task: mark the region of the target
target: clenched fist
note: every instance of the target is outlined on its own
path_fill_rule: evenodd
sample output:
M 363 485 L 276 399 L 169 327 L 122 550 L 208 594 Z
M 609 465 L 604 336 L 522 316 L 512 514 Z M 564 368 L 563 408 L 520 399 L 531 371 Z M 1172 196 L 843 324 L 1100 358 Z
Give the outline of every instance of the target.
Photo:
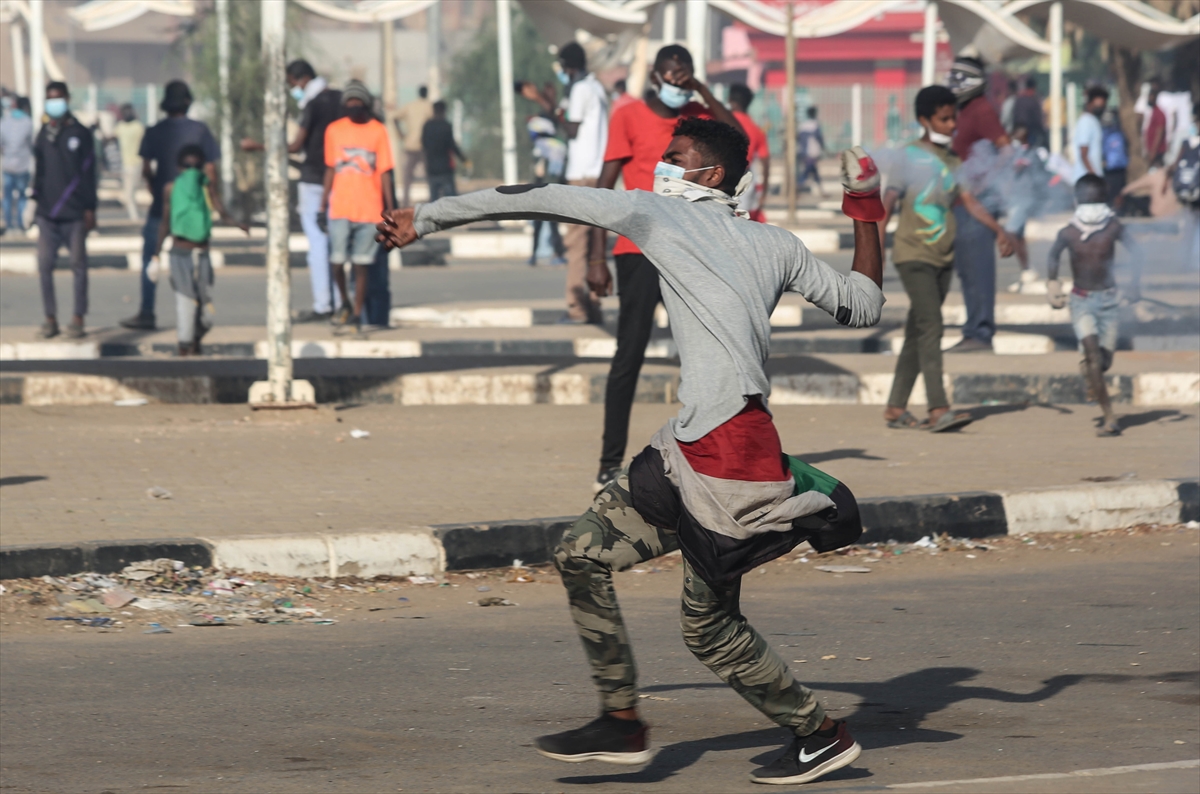
M 383 243 L 388 250 L 405 247 L 419 238 L 414 226 L 415 209 L 410 208 L 390 210 L 381 213 L 383 220 L 376 226 L 378 233 L 374 239 L 378 242 Z
M 841 170 L 844 193 L 842 210 L 845 215 L 856 220 L 871 222 L 877 222 L 883 219 L 885 215 L 880 196 L 881 177 L 877 166 L 874 161 L 860 145 L 841 152 Z

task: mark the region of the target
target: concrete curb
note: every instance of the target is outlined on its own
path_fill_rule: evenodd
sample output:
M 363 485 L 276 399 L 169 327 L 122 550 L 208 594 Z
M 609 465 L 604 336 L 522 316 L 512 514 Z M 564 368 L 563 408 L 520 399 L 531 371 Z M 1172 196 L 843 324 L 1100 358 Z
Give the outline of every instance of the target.
M 166 557 L 197 565 L 299 577 L 401 575 L 419 575 L 508 566 L 517 558 L 530 565 L 551 562 L 558 540 L 576 516 L 446 525 L 350 533 L 89 542 L 80 544 L 0 547 L 0 580 L 87 572 L 114 573 L 133 561 Z M 946 534 L 956 537 L 975 538 L 1063 531 L 1091 532 L 1149 524 L 1173 524 L 1200 520 L 1200 480 L 1159 480 L 1071 486 L 1009 492 L 972 492 L 863 499 L 859 502 L 865 530 L 862 542 L 913 542 L 926 535 Z
M 531 366 L 476 371 L 466 370 L 367 375 L 307 374 L 319 403 L 353 402 L 410 406 L 425 405 L 579 405 L 604 403 L 606 373 L 558 371 L 562 367 L 548 364 L 530 372 Z M 113 376 L 91 374 L 11 371 L 0 375 L 0 404 L 41 406 L 64 405 L 103 405 L 133 399 L 179 404 L 244 403 L 255 375 L 244 374 Z M 1086 404 L 1086 389 L 1079 374 L 1016 374 L 946 373 L 944 385 L 955 404 Z M 893 372 L 773 374 L 771 400 L 774 405 L 884 405 L 891 388 Z M 1108 387 L 1114 403 L 1145 407 L 1200 404 L 1200 373 L 1161 372 L 1108 376 Z M 673 373 L 641 373 L 635 402 L 675 403 L 680 375 Z M 924 384 L 919 381 L 910 400 L 915 404 L 926 403 Z

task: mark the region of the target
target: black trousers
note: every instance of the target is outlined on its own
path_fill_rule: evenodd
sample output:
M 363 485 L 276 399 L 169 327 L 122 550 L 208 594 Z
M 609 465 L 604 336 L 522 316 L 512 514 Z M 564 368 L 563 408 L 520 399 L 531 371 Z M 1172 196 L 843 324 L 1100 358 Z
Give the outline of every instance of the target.
M 621 466 L 625 455 L 631 410 L 646 349 L 653 326 L 655 309 L 661 298 L 658 271 L 643 254 L 623 254 L 615 256 L 619 305 L 617 344 L 606 386 L 604 433 L 600 466 L 602 470 Z

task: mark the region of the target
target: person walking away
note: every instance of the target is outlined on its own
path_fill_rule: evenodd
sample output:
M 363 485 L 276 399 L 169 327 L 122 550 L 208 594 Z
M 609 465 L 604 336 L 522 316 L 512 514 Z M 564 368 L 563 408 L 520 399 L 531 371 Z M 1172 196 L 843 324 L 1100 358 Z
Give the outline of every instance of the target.
M 1127 181 L 1128 157 L 1128 144 L 1120 125 L 1119 117 L 1115 109 L 1104 110 L 1102 118 L 1104 176 L 1107 186 L 1110 202 L 1114 202 L 1123 190 Z
M 211 291 L 214 279 L 209 250 L 212 225 L 212 208 L 208 199 L 208 177 L 204 172 L 204 149 L 196 144 L 187 144 L 180 151 L 175 179 L 165 185 L 163 192 L 163 220 L 160 224 L 152 258 L 156 271 L 161 272 L 159 261 L 163 243 L 169 235 L 172 239 L 168 270 L 171 285 L 175 293 L 178 349 L 178 356 L 200 355 L 202 337 L 212 328 L 214 313 Z M 247 224 L 236 224 L 222 209 L 221 220 L 248 233 Z
M 45 118 L 33 147 L 35 172 L 33 188 L 36 211 L 35 222 L 38 226 L 37 257 L 45 320 L 38 334 L 42 339 L 58 336 L 57 305 L 53 275 L 58 249 L 67 245 L 74 277 L 74 313 L 65 335 L 73 339 L 85 337 L 84 320 L 88 306 L 88 262 L 85 237 L 96 225 L 95 211 L 97 206 L 97 165 L 93 134 L 69 111 L 69 90 L 65 83 L 56 81 L 46 85 Z
M 749 141 L 748 154 L 750 160 L 748 168 L 753 177 L 753 181 L 743 196 L 743 203 L 740 209 L 747 211 L 751 220 L 758 222 L 767 222 L 764 210 L 765 198 L 769 189 L 770 155 L 766 133 L 749 117 L 748 110 L 754 98 L 754 93 L 746 84 L 736 83 L 729 88 L 730 109 L 739 122 Z
M 995 326 L 996 261 L 995 251 L 997 241 L 995 232 L 969 212 L 963 203 L 957 202 L 953 210 L 956 220 L 955 269 L 959 275 L 967 316 L 961 341 L 948 350 L 953 353 L 991 352 Z M 973 47 L 968 47 L 954 60 L 947 83 L 959 102 L 956 131 L 950 148 L 965 163 L 980 155 L 974 145 L 981 140 L 990 141 L 997 153 L 1008 146 L 1010 141 L 994 107 L 985 95 L 986 79 L 984 64 Z M 984 185 L 975 185 L 972 192 L 993 217 L 1000 214 L 1002 197 Z
M 142 179 L 142 164 L 138 152 L 145 133 L 145 125 L 138 119 L 132 104 L 126 103 L 120 107 L 120 118 L 114 128 L 120 154 L 121 166 L 122 201 L 126 206 L 129 219 L 136 222 L 140 219 L 136 202 L 136 193 Z
M 136 315 L 120 321 L 121 326 L 134 330 L 154 330 L 156 326 L 156 297 L 157 273 L 149 269 L 162 218 L 162 193 L 164 186 L 175 178 L 179 153 L 185 145 L 194 144 L 201 146 L 205 154 L 205 170 L 208 177 L 209 200 L 218 212 L 224 213 L 224 208 L 217 185 L 220 154 L 217 142 L 208 126 L 202 122 L 186 117 L 194 97 L 185 81 L 175 80 L 166 84 L 160 106 L 168 117 L 146 130 L 138 154 L 142 161 L 143 179 L 149 183 L 152 200 L 143 228 L 142 273 L 140 283 L 140 307 Z
M 687 49 L 674 43 L 658 50 L 649 79 L 651 89 L 644 98 L 630 103 L 612 115 L 599 188 L 612 190 L 620 177 L 626 190 L 651 191 L 654 187 L 654 171 L 681 118 L 715 118 L 741 131 L 736 118 L 693 73 L 693 58 Z M 620 471 L 625 455 L 632 404 L 661 293 L 658 272 L 634 242 L 622 235 L 614 245 L 619 309 L 616 349 L 606 384 L 603 439 L 599 473 L 593 487 L 597 492 L 614 479 Z M 597 227 L 592 233 L 587 280 L 594 294 L 602 298 L 612 291 L 612 275 L 608 268 L 606 231 Z M 699 93 L 704 105 L 690 101 L 694 93 Z
M 401 136 L 404 149 L 402 206 L 406 207 L 410 206 L 411 186 L 414 180 L 417 167 L 424 159 L 422 140 L 424 126 L 434 115 L 433 103 L 428 98 L 428 88 L 421 85 L 418 89 L 418 98 L 407 103 L 398 110 L 395 121 Z
M 1170 185 L 1183 208 L 1185 213 L 1185 261 L 1191 270 L 1200 269 L 1200 101 L 1193 105 L 1192 116 L 1187 136 L 1182 145 L 1176 159 L 1167 170 L 1162 189 L 1164 194 Z
M 301 111 L 298 128 L 287 149 L 290 154 L 304 152 L 304 160 L 299 166 L 300 178 L 297 188 L 297 214 L 308 242 L 307 265 L 313 299 L 312 309 L 296 313 L 295 321 L 302 323 L 331 320 L 334 307 L 342 304 L 341 296 L 331 278 L 328 237 L 317 222 L 324 188 L 325 160 L 324 136 L 329 124 L 342 116 L 341 92 L 329 87 L 326 79 L 317 75 L 309 62 L 299 59 L 288 64 L 284 73 L 290 93 Z M 263 151 L 263 144 L 253 139 L 242 139 L 241 148 L 245 151 Z
M 24 218 L 33 160 L 32 122 L 27 99 L 5 94 L 1 110 L 3 115 L 0 119 L 0 166 L 3 192 L 2 207 L 3 220 L 8 231 L 24 232 Z
M 1134 110 L 1143 116 L 1143 153 L 1149 168 L 1161 168 L 1168 148 L 1168 119 L 1159 103 L 1161 92 L 1161 84 L 1158 78 L 1152 78 L 1148 83 L 1148 92 L 1145 102 L 1139 101 Z
M 556 137 L 557 127 L 554 121 L 542 115 L 535 115 L 529 119 L 526 126 L 532 142 L 532 157 L 533 184 L 562 184 L 565 175 L 568 146 Z M 552 252 L 550 263 L 553 267 L 566 265 L 566 248 L 556 222 L 537 219 L 532 221 L 533 231 L 533 248 L 528 264 L 535 267 L 538 262 L 543 228 L 547 229 Z
M 818 118 L 818 109 L 814 106 L 810 106 L 807 110 L 805 120 L 800 123 L 798 130 L 798 145 L 797 149 L 801 164 L 800 172 L 797 177 L 797 192 L 802 191 L 808 179 L 811 175 L 815 183 L 817 195 L 823 197 L 824 193 L 818 169 L 818 165 L 825 148 L 825 144 Z
M 604 487 L 591 506 L 563 535 L 554 555 L 599 696 L 599 718 L 579 728 L 537 738 L 534 745 L 540 754 L 564 762 L 600 761 L 626 765 L 644 764 L 654 756 L 646 724 L 640 719 L 637 675 L 630 641 L 613 589 L 613 573 L 679 548 L 684 556 L 681 630 L 692 654 L 754 707 L 787 731 L 790 743 L 775 761 L 750 773 L 752 782 L 781 785 L 810 782 L 853 762 L 861 751 L 844 724 L 826 715 L 815 693 L 798 683 L 783 660 L 742 615 L 739 602 L 743 574 L 793 548 L 803 537 L 826 551 L 853 542 L 862 534 L 856 501 L 844 484 L 784 454 L 767 404 L 771 384 L 765 371 L 770 335 L 769 317 L 783 291 L 797 291 L 845 325 L 859 327 L 877 324 L 883 302 L 878 222 L 882 217 L 878 168 L 859 146 L 842 154 L 843 212 L 853 220 L 855 243 L 851 273 L 842 275 L 814 257 L 797 237 L 783 228 L 744 221 L 736 207 L 747 162 L 747 139 L 738 129 L 716 121 L 684 117 L 662 153 L 653 191 L 616 192 L 557 185 L 500 187 L 392 213 L 378 227 L 387 245 L 405 245 L 422 235 L 477 220 L 544 216 L 611 229 L 638 243 L 660 276 L 681 362 L 680 413 L 663 427 L 630 466 Z
M 470 161 L 460 148 L 455 140 L 453 127 L 446 117 L 446 104 L 440 101 L 433 104 L 433 115 L 425 124 L 421 134 L 422 147 L 425 159 L 425 169 L 430 192 L 430 201 L 435 201 L 443 196 L 458 195 L 455 177 L 456 157 L 463 163 L 464 167 L 470 168 Z
M 343 90 L 341 99 L 345 116 L 328 124 L 325 133 L 325 170 L 320 208 L 328 220 L 318 216 L 319 223 L 327 226 L 330 242 L 330 261 L 337 287 L 345 302 L 333 318 L 334 324 L 347 325 L 352 319 L 360 332 L 364 323 L 363 310 L 367 289 L 368 268 L 375 260 L 377 245 L 374 239 L 374 226 L 382 211 L 394 208 L 393 161 L 389 137 L 385 126 L 372 113 L 373 98 L 364 83 L 351 79 Z M 353 311 L 345 300 L 348 295 L 344 265 L 348 262 L 353 266 L 355 286 Z
M 1086 174 L 1091 174 L 1104 178 L 1104 133 L 1100 119 L 1107 105 L 1109 93 L 1103 86 L 1092 86 L 1087 89 L 1084 111 L 1078 118 L 1072 137 L 1071 146 L 1073 158 L 1072 179 L 1073 183 Z
M 1025 78 L 1024 87 L 1013 103 L 1012 116 L 1013 130 L 1017 127 L 1024 127 L 1027 131 L 1027 144 L 1034 149 L 1045 147 L 1048 142 L 1043 113 L 1042 101 L 1037 92 L 1037 79 L 1032 75 Z
M 1029 145 L 1028 130 L 1019 124 L 1012 129 L 1010 179 L 1006 187 L 1008 198 L 1008 211 L 1003 224 L 1004 229 L 1009 235 L 1020 266 L 1020 280 L 1009 287 L 1010 291 L 1021 291 L 1023 285 L 1037 280 L 1037 272 L 1029 268 L 1029 258 L 1025 230 L 1027 221 L 1038 214 L 1045 199 L 1047 187 L 1050 179 L 1042 159 L 1042 152 Z
M 924 131 L 922 138 L 904 148 L 898 173 L 889 175 L 889 185 L 882 201 L 886 215 L 879 227 L 881 238 L 897 201 L 901 201 L 899 222 L 894 237 L 893 260 L 910 301 L 903 346 L 897 359 L 893 384 L 883 416 L 889 428 L 902 429 L 927 429 L 939 433 L 959 428 L 973 421 L 970 414 L 952 412 L 943 382 L 943 360 L 941 346 L 943 332 L 942 305 L 951 285 L 956 241 L 956 215 L 952 210 L 957 203 L 999 238 L 1002 251 L 1011 248 L 1011 239 L 981 203 L 958 182 L 957 173 L 962 163 L 949 147 L 956 124 L 956 99 L 951 89 L 936 85 L 922 88 L 915 99 L 915 114 Z M 906 407 L 919 373 L 924 378 L 929 416 L 920 423 Z
M 1120 307 L 1121 303 L 1113 272 L 1116 242 L 1122 242 L 1139 268 L 1142 254 L 1136 242 L 1108 206 L 1107 186 L 1102 176 L 1090 173 L 1081 177 L 1074 186 L 1077 207 L 1073 218 L 1058 234 L 1049 252 L 1047 298 L 1052 307 L 1060 309 L 1069 303 L 1072 323 L 1083 358 L 1080 365 L 1089 399 L 1099 403 L 1104 416 L 1096 435 L 1106 437 L 1119 435 L 1122 429 L 1113 413 L 1103 376 L 1111 366 L 1118 339 Z M 1058 277 L 1061 253 L 1065 250 L 1069 252 L 1073 283 L 1069 298 L 1063 293 L 1063 286 Z M 1133 299 L 1139 294 L 1136 275 L 1131 288 Z

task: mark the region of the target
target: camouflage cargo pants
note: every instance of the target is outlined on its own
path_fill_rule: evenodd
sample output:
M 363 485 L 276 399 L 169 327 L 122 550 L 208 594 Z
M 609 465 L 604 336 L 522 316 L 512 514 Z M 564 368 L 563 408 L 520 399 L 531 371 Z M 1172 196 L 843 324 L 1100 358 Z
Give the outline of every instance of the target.
M 554 556 L 567 591 L 571 612 L 593 672 L 604 712 L 636 707 L 638 700 L 633 654 L 614 591 L 612 574 L 679 548 L 675 532 L 649 526 L 632 507 L 625 471 L 595 498 L 592 507 L 566 532 Z M 686 645 L 700 661 L 767 717 L 803 736 L 820 726 L 826 714 L 812 692 L 795 680 L 783 661 L 740 613 L 740 582 L 729 587 L 714 587 L 701 580 L 684 560 L 681 626 Z

